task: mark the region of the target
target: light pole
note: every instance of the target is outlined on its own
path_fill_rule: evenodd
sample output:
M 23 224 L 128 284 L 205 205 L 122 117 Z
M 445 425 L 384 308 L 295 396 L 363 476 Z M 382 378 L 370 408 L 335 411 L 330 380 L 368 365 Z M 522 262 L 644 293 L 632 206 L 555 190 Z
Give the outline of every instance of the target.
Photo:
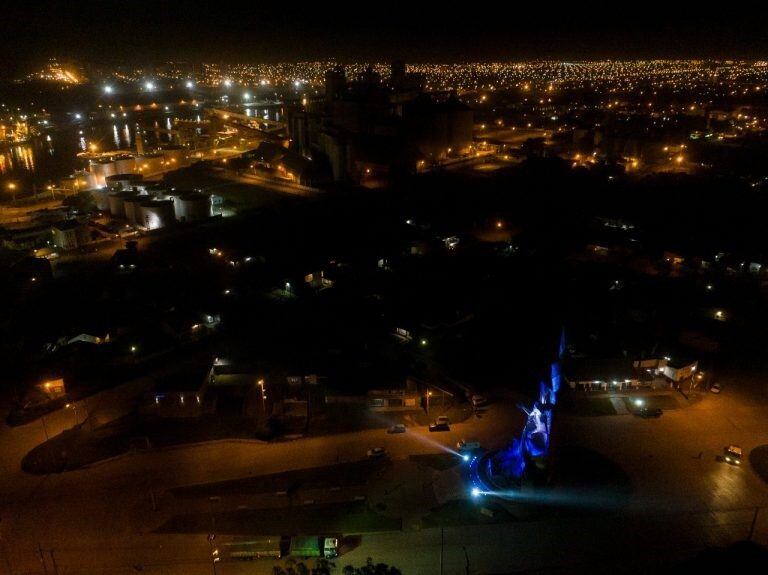
M 75 418 L 75 427 L 79 426 L 79 421 L 77 408 L 76 404 L 72 403 L 74 404 L 67 403 L 64 407 L 73 409 L 74 414 Z
M 41 418 L 42 425 L 44 432 L 46 440 L 47 441 L 49 440 L 49 436 L 46 423 L 45 420 L 45 415 L 42 415 Z
M 7 184 L 7 187 L 10 192 L 11 190 L 12 196 L 12 203 L 15 203 L 15 197 L 16 185 L 13 181 Z
M 265 384 L 264 379 L 259 379 L 257 383 L 260 387 L 261 391 L 261 395 L 262 411 L 265 416 L 266 412 L 265 399 L 266 401 Z

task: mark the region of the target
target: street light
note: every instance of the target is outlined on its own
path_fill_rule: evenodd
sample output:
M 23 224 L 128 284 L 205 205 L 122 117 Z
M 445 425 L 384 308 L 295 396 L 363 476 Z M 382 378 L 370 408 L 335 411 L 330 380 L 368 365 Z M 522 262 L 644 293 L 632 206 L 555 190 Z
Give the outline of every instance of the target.
M 16 184 L 13 182 L 9 182 L 7 185 L 8 190 L 12 192 L 12 199 L 14 203 L 15 201 L 15 196 Z
M 113 93 L 113 89 L 112 86 L 108 85 L 105 85 L 103 89 L 104 93 L 108 94 L 112 94 Z
M 266 414 L 265 399 L 266 401 L 265 384 L 265 383 L 263 379 L 259 379 L 257 382 L 261 389 L 262 409 L 263 413 Z

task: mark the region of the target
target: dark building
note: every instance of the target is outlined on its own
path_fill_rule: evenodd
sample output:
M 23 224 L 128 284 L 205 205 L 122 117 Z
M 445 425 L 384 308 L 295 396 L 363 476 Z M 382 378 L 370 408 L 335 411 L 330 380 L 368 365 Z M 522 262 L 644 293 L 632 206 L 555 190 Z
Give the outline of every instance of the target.
M 448 158 L 469 153 L 472 147 L 473 112 L 451 92 L 425 92 L 421 76 L 407 73 L 404 62 L 397 62 L 392 65 L 392 76 L 386 82 L 370 66 L 353 81 L 348 81 L 344 69 L 340 66 L 326 72 L 325 99 L 306 103 L 288 112 L 288 125 L 292 148 L 299 155 L 325 165 L 334 181 L 386 180 L 396 175 L 415 172 L 419 167 L 437 164 Z

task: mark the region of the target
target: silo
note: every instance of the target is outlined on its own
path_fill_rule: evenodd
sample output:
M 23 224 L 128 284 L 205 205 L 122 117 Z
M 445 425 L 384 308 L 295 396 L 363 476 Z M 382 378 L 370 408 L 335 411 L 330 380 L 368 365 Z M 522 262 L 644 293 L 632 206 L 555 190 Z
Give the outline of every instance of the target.
M 113 191 L 127 191 L 142 183 L 144 175 L 135 173 L 120 173 L 118 174 L 114 174 L 106 178 L 106 184 L 108 188 Z
M 153 200 L 144 202 L 140 205 L 141 219 L 141 224 L 148 229 L 152 230 L 166 227 L 173 224 L 175 220 L 174 208 L 172 200 Z
M 136 171 L 136 164 L 134 156 L 128 154 L 125 154 L 114 157 L 115 173 L 122 174 L 131 173 Z
M 89 190 L 94 200 L 94 202 L 98 210 L 103 212 L 109 210 L 109 202 L 108 198 L 109 190 L 105 187 L 98 188 L 93 188 Z
M 103 185 L 108 177 L 116 173 L 115 169 L 115 165 L 111 158 L 102 158 L 97 160 L 91 160 L 89 171 L 94 174 L 99 185 Z
M 153 199 L 153 195 L 134 195 L 131 197 L 126 197 L 123 201 L 123 205 L 126 219 L 130 224 L 143 227 L 144 223 L 142 219 L 141 204 L 145 203 Z
M 180 193 L 174 197 L 174 206 L 176 219 L 181 222 L 187 222 L 203 220 L 211 217 L 211 200 L 210 195 L 194 192 Z
M 146 193 L 152 195 L 156 197 L 165 199 L 165 195 L 166 196 L 169 189 L 167 184 L 160 182 L 146 182 L 141 186 Z
M 125 214 L 124 202 L 126 198 L 132 198 L 138 195 L 136 192 L 128 191 L 117 191 L 115 192 L 110 192 L 108 196 L 109 210 L 113 217 L 124 218 Z

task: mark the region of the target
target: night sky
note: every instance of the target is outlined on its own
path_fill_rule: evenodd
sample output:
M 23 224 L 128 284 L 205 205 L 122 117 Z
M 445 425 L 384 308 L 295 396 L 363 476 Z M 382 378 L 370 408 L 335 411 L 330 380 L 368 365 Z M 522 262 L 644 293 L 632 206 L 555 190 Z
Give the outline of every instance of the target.
M 341 60 L 383 60 L 399 57 L 412 61 L 439 61 L 510 60 L 535 58 L 580 59 L 592 58 L 699 57 L 768 57 L 768 5 L 758 2 L 731 2 L 713 7 L 711 3 L 601 2 L 582 1 L 565 8 L 552 1 L 543 3 L 506 1 L 502 8 L 488 2 L 443 3 L 363 1 L 343 2 L 315 0 L 308 9 L 298 2 L 210 2 L 196 9 L 194 1 L 151 0 L 84 2 L 19 2 L 3 7 L 4 30 L 0 42 L 3 69 L 11 70 L 54 56 L 107 62 L 146 63 L 171 59 L 203 61 L 283 61 L 332 57 Z

